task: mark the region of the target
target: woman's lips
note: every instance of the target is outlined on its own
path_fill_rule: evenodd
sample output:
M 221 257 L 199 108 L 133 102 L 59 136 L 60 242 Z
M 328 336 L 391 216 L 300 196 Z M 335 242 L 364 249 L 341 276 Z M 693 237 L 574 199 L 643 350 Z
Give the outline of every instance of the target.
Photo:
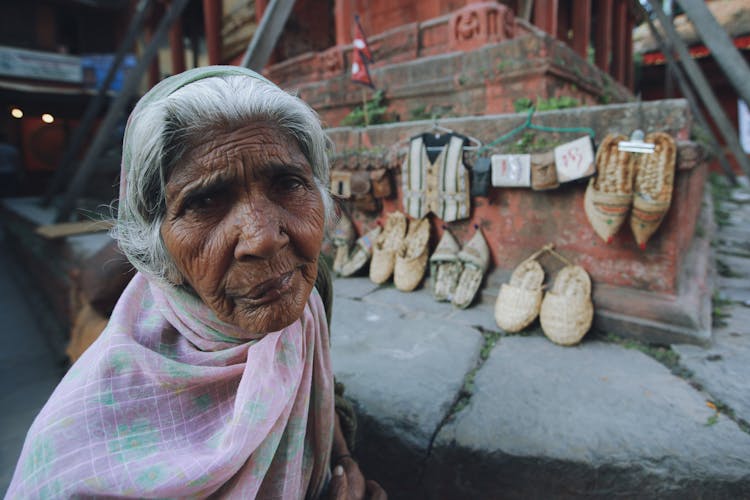
M 232 293 L 236 301 L 241 301 L 248 305 L 255 307 L 263 305 L 277 300 L 283 295 L 291 290 L 293 278 L 296 270 L 292 270 L 277 277 L 265 281 L 249 289 L 238 291 Z

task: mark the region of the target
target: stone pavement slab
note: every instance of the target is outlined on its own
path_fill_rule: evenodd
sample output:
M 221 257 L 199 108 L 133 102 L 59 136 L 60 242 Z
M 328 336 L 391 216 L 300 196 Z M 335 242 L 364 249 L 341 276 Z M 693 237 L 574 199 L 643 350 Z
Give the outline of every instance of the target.
M 434 318 L 422 318 L 418 321 L 401 319 L 402 311 L 392 307 L 366 301 L 356 301 L 336 296 L 332 327 L 332 362 L 337 380 L 345 384 L 347 393 L 353 398 L 360 413 L 376 418 L 379 423 L 391 430 L 395 437 L 426 453 L 432 437 L 455 400 L 463 384 L 465 375 L 475 366 L 483 341 L 482 335 L 474 329 L 462 327 Z
M 438 433 L 429 461 L 426 484 L 435 498 L 470 498 L 475 494 L 525 497 L 540 492 L 575 492 L 596 496 L 641 495 L 649 491 L 697 494 L 696 481 L 708 479 L 721 482 L 720 490 L 705 490 L 702 494 L 735 493 L 750 482 L 750 437 L 726 416 L 713 414 L 704 397 L 685 381 L 671 374 L 664 366 L 640 352 L 597 341 L 586 341 L 576 348 L 562 348 L 540 337 L 503 337 L 476 375 L 474 394 L 465 409 L 453 417 Z M 457 464 L 457 451 L 464 452 Z
M 366 277 L 353 277 L 351 278 L 339 278 L 335 280 L 335 294 L 338 296 L 356 299 L 361 299 L 379 288 L 379 285 L 375 284 Z
M 401 311 L 403 319 L 420 320 L 426 318 L 440 318 L 447 322 L 461 326 L 480 327 L 485 330 L 494 331 L 500 330 L 495 322 L 493 314 L 494 303 L 481 302 L 477 300 L 472 306 L 466 309 L 455 308 L 450 302 L 435 302 L 428 283 L 413 292 L 405 293 L 400 291 L 390 284 L 381 286 L 364 296 L 363 301 L 391 306 Z M 360 284 L 349 284 L 350 279 L 337 279 L 335 289 L 343 284 L 345 290 L 365 286 Z M 370 281 L 366 278 L 355 278 L 354 281 L 363 280 Z M 339 294 L 338 289 L 335 294 Z
M 724 320 L 727 324 L 713 329 L 713 337 L 711 346 L 707 348 L 685 345 L 672 346 L 680 356 L 680 365 L 691 371 L 693 379 L 701 385 L 717 402 L 721 402 L 733 410 L 736 416 L 746 422 L 750 422 L 750 388 L 747 383 L 750 379 L 750 308 L 740 305 L 727 306 L 728 317 Z

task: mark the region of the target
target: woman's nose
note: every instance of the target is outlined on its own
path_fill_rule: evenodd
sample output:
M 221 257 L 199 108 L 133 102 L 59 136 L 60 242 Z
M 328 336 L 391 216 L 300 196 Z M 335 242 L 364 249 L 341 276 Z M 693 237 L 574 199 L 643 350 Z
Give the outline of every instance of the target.
M 289 243 L 289 237 L 284 228 L 277 209 L 266 204 L 255 204 L 242 208 L 238 217 L 238 237 L 235 249 L 235 258 L 239 260 L 254 258 L 267 259 L 272 257 Z

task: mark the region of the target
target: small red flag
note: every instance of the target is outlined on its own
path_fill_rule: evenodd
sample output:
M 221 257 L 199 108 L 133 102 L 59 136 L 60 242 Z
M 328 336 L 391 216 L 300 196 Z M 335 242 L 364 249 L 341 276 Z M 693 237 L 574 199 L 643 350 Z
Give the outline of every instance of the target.
M 355 22 L 353 42 L 354 48 L 362 53 L 364 60 L 369 63 L 373 63 L 373 58 L 372 53 L 369 47 L 365 36 L 359 20 L 359 16 L 355 14 Z
M 366 38 L 359 21 L 359 16 L 355 14 L 355 21 L 353 43 L 351 76 L 352 82 L 366 85 L 374 89 L 372 80 L 369 73 L 368 64 L 373 62 L 372 52 L 367 44 Z
M 369 87 L 374 88 L 374 86 L 368 70 L 366 62 L 361 51 L 360 51 L 355 48 L 352 53 L 353 58 L 351 70 L 352 74 L 351 78 L 353 82 L 369 86 Z

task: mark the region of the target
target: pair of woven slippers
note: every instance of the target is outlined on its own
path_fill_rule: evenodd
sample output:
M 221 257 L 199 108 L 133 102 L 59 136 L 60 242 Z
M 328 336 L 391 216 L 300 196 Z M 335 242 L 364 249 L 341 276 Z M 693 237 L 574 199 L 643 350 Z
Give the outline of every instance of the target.
M 342 213 L 334 230 L 332 239 L 336 250 L 333 265 L 333 270 L 338 276 L 348 277 L 353 275 L 365 267 L 366 264 L 370 261 L 373 251 L 374 242 L 381 231 L 381 227 L 377 226 L 355 241 L 356 233 L 353 224 L 346 214 Z
M 502 285 L 494 307 L 495 319 L 499 327 L 510 333 L 519 332 L 532 323 L 538 315 L 544 334 L 553 342 L 560 345 L 568 346 L 577 344 L 589 330 L 593 317 L 593 305 L 591 299 L 591 282 L 589 276 L 581 266 L 574 265 L 554 250 L 552 245 L 547 245 L 522 262 L 513 272 L 509 283 Z M 537 259 L 548 252 L 566 265 L 557 273 L 552 288 L 543 294 L 544 271 Z
M 379 284 L 384 284 L 393 276 L 394 284 L 399 291 L 409 292 L 414 290 L 420 283 L 424 276 L 427 262 L 430 231 L 429 220 L 425 218 L 409 222 L 402 212 L 396 211 L 389 214 L 386 220 L 384 229 L 375 241 L 369 275 L 372 282 Z
M 438 301 L 451 301 L 454 306 L 464 309 L 471 305 L 480 287 L 490 261 L 489 248 L 481 230 L 475 225 L 476 231 L 474 235 L 461 250 L 459 244 L 446 228 L 438 245 L 430 258 L 433 297 Z
M 584 210 L 594 230 L 605 242 L 610 243 L 630 213 L 630 226 L 639 247 L 644 250 L 647 242 L 657 230 L 670 207 L 673 189 L 677 148 L 674 140 L 670 135 L 663 132 L 654 132 L 645 136 L 645 142 L 654 144 L 654 152 L 649 154 L 628 152 L 619 150 L 618 144 L 627 138 L 623 135 L 607 135 L 597 151 L 596 158 L 597 175 L 590 180 L 584 197 Z

